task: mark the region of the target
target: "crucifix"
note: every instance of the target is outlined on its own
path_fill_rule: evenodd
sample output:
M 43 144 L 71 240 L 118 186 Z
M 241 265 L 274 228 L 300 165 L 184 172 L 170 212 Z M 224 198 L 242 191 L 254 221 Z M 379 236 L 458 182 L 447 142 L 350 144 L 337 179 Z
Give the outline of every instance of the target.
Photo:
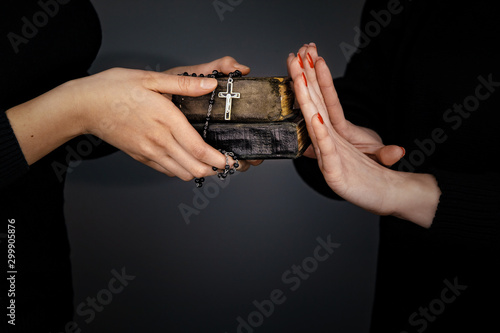
M 237 93 L 233 92 L 233 78 L 229 77 L 227 84 L 227 91 L 225 92 L 219 92 L 218 97 L 221 98 L 226 98 L 226 103 L 224 119 L 226 120 L 230 120 L 231 119 L 231 115 L 232 99 L 235 98 L 240 98 L 240 93 Z

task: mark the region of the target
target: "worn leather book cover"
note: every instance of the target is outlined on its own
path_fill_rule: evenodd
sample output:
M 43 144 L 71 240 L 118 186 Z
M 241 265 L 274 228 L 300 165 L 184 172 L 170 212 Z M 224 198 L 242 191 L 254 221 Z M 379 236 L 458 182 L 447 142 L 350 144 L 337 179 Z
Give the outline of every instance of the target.
M 293 109 L 294 97 L 291 78 L 285 77 L 241 77 L 233 78 L 232 84 L 228 84 L 228 78 L 218 78 L 218 86 L 215 92 L 205 140 L 215 148 L 234 152 L 239 159 L 283 159 L 296 158 L 302 155 L 310 142 L 302 115 L 299 109 Z M 211 93 L 200 97 L 172 96 L 172 102 L 183 112 L 194 127 L 202 134 L 206 121 L 209 103 L 212 97 Z M 235 97 L 227 98 L 228 94 Z
M 300 157 L 310 143 L 306 128 L 305 121 L 301 115 L 297 115 L 296 117 L 288 120 L 277 122 L 243 123 L 214 123 L 209 126 L 207 131 L 206 142 L 216 148 L 231 151 L 240 159 L 292 159 Z M 197 123 L 192 125 L 202 134 L 203 130 L 204 124 Z

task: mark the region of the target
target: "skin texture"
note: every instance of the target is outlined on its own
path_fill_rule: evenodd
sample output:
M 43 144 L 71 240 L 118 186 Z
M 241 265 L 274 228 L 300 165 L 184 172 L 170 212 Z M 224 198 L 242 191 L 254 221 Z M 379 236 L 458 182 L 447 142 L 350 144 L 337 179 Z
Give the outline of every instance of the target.
M 93 134 L 128 154 L 135 159 L 169 176 L 175 176 L 185 180 L 214 175 L 212 167 L 225 168 L 225 156 L 207 144 L 190 124 L 182 113 L 168 100 L 168 94 L 176 94 L 190 96 L 199 96 L 210 93 L 217 85 L 216 79 L 177 76 L 186 71 L 192 73 L 211 73 L 214 68 L 226 73 L 239 69 L 245 76 L 251 69 L 240 64 L 232 57 L 225 57 L 200 65 L 174 68 L 162 73 L 118 68 L 108 70 L 98 74 L 68 82 L 32 100 L 7 110 L 7 115 L 26 159 L 30 165 L 71 139 L 83 134 Z M 261 161 L 241 161 L 238 171 L 245 171 L 252 165 L 259 165 Z
M 304 115 L 313 146 L 307 151 L 307 156 L 317 158 L 319 167 L 328 185 L 341 197 L 377 215 L 391 215 L 408 220 L 427 228 L 431 226 L 437 207 L 441 193 L 434 176 L 427 174 L 405 173 L 392 170 L 386 167 L 395 163 L 404 156 L 404 148 L 392 145 L 384 145 L 379 135 L 371 129 L 357 126 L 345 119 L 341 104 L 335 89 L 331 75 L 324 59 L 318 56 L 316 45 L 312 43 L 303 46 L 298 52 L 297 56 L 290 54 L 287 60 L 289 73 L 294 81 L 294 87 L 297 101 Z

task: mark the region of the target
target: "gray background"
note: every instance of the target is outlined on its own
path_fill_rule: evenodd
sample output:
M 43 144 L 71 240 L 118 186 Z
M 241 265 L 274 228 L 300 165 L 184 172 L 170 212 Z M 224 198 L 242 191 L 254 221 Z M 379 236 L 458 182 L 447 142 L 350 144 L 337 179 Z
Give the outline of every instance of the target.
M 107 288 L 114 269 L 136 277 L 120 293 L 115 294 L 90 323 L 85 322 L 88 316 L 75 316 L 81 332 L 237 332 L 237 317 L 247 318 L 256 309 L 252 302 L 268 299 L 272 290 L 281 289 L 287 300 L 273 311 L 253 332 L 368 332 L 375 276 L 378 230 L 377 218 L 348 203 L 328 200 L 311 190 L 298 176 L 290 160 L 265 161 L 263 165 L 232 177 L 222 189 L 215 178 L 207 180 L 205 189 L 215 189 L 196 215 L 191 215 L 187 225 L 178 207 L 183 204 L 192 207 L 199 192 L 192 183 L 169 178 L 140 164 L 122 153 L 76 165 L 67 180 L 65 208 L 71 244 L 76 306 Z M 103 35 L 102 48 L 90 72 L 94 73 L 116 66 L 144 69 L 164 70 L 174 66 L 203 63 L 229 54 L 252 68 L 251 76 L 287 75 L 285 61 L 288 53 L 297 51 L 303 43 L 315 41 L 335 76 L 342 75 L 347 61 L 338 45 L 342 42 L 353 44 L 364 0 L 314 1 L 269 1 L 233 0 L 233 10 L 225 12 L 222 21 L 211 1 L 139 1 L 116 1 L 93 1 L 102 23 Z M 325 261 L 294 291 L 282 279 L 282 274 L 312 255 L 319 237 L 326 239 L 329 235 L 340 247 Z

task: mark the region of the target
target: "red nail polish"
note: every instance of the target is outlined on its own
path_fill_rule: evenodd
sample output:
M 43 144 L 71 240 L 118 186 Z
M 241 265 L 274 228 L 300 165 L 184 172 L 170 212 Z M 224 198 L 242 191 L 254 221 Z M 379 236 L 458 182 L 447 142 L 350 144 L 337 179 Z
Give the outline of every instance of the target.
M 306 86 L 307 88 L 308 85 L 306 77 L 304 73 L 302 73 L 302 76 Z
M 307 55 L 307 59 L 311 68 L 314 68 L 314 63 L 312 58 L 308 52 Z
M 318 118 L 321 124 L 324 124 L 324 121 L 320 113 L 318 113 Z
M 304 69 L 303 62 L 300 54 L 298 54 L 298 61 L 301 68 Z
M 402 157 L 404 157 L 406 155 L 406 151 L 405 148 L 401 147 L 400 148 L 402 149 L 403 153 Z

